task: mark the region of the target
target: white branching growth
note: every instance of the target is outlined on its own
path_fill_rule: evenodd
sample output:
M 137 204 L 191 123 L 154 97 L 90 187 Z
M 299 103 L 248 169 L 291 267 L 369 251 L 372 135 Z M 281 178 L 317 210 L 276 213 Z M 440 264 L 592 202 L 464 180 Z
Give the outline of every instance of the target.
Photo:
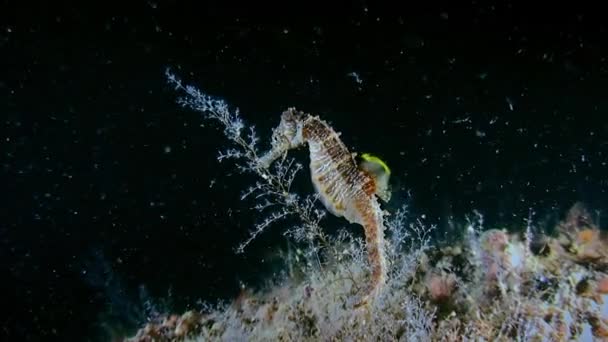
M 483 230 L 484 224 L 483 215 L 476 210 L 474 211 L 476 218 L 476 220 L 466 216 L 467 226 L 465 232 L 466 236 L 465 240 L 469 248 L 469 252 L 471 255 L 471 263 L 475 265 L 479 269 L 481 268 L 482 260 L 481 261 L 482 256 L 481 245 L 480 247 L 479 239 Z
M 418 263 L 421 257 L 431 246 L 431 232 L 436 229 L 436 225 L 425 225 L 419 218 L 413 222 L 408 216 L 408 205 L 404 205 L 395 212 L 387 222 L 388 240 L 386 251 L 387 253 L 387 258 L 391 263 L 390 269 L 392 276 L 401 278 L 405 275 L 411 274 Z
M 433 323 L 435 312 L 429 310 L 424 307 L 424 303 L 418 298 L 413 296 L 406 296 L 402 306 L 405 319 L 399 320 L 397 322 L 403 325 L 407 334 L 403 334 L 407 341 L 432 341 L 433 333 L 434 328 Z
M 524 221 L 526 221 L 526 228 L 524 234 L 524 244 L 525 248 L 524 249 L 525 255 L 524 253 L 523 257 L 526 262 L 532 259 L 531 256 L 531 246 L 532 240 L 534 236 L 532 224 L 533 222 L 533 217 L 534 213 L 532 209 L 533 208 L 530 208 L 528 218 Z
M 317 195 L 303 197 L 291 191 L 291 187 L 297 174 L 302 168 L 301 164 L 295 163 L 293 159 L 284 157 L 270 168 L 266 168 L 260 161 L 261 152 L 258 148 L 259 139 L 253 126 L 247 127 L 241 117 L 238 109 L 231 110 L 225 101 L 215 98 L 204 93 L 192 86 L 183 84 L 181 80 L 167 69 L 166 76 L 169 84 L 185 94 L 176 101 L 179 105 L 201 113 L 204 119 L 216 121 L 223 127 L 223 132 L 227 139 L 233 143 L 232 147 L 219 153 L 218 162 L 230 159 L 235 161 L 240 172 L 246 172 L 253 173 L 261 179 L 244 192 L 240 199 L 254 198 L 256 203 L 253 208 L 260 212 L 269 213 L 263 221 L 257 224 L 250 232 L 250 236 L 236 248 L 236 253 L 242 253 L 247 246 L 267 228 L 275 222 L 292 216 L 300 220 L 301 224 L 285 232 L 298 240 L 306 240 L 311 244 L 315 241 L 328 241 L 319 224 L 326 212 L 316 209 Z

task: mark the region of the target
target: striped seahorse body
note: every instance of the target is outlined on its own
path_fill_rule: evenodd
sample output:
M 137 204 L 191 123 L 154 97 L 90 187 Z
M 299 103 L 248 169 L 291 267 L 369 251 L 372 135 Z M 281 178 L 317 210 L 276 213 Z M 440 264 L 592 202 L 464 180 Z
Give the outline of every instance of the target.
M 351 223 L 355 223 L 363 226 L 365 233 L 368 258 L 372 271 L 371 281 L 363 297 L 355 306 L 360 306 L 367 303 L 370 298 L 377 294 L 385 282 L 386 274 L 386 261 L 384 255 L 384 235 L 383 214 L 376 196 L 376 183 L 375 178 L 359 168 L 352 155 L 340 139 L 338 134 L 324 121 L 317 116 L 297 112 L 293 107 L 283 113 L 280 125 L 273 132 L 272 150 L 260 160 L 266 167 L 275 159 L 289 150 L 307 144 L 309 149 L 311 178 L 315 188 L 328 211 L 339 217 L 343 217 Z

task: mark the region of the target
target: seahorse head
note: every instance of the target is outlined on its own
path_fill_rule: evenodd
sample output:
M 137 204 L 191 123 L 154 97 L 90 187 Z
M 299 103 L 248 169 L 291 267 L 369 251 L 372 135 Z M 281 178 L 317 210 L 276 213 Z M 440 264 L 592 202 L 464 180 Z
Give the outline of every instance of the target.
M 302 136 L 302 128 L 306 115 L 292 107 L 282 113 L 280 124 L 274 129 L 271 142 L 272 146 L 271 150 L 259 160 L 261 166 L 268 167 L 271 163 L 289 150 L 298 147 L 304 143 L 304 140 Z
M 283 112 L 281 117 L 281 121 L 279 125 L 273 133 L 273 144 L 277 139 L 279 144 L 288 144 L 291 148 L 299 146 L 303 143 L 302 134 L 302 126 L 305 116 L 304 112 L 299 112 L 294 108 L 292 107 Z

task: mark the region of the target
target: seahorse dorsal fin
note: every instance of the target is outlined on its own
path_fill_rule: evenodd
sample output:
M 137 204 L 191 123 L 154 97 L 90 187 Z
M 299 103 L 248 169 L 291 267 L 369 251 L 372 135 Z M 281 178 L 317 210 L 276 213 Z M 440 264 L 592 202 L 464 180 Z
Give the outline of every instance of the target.
M 378 157 L 368 153 L 363 153 L 361 156 L 361 160 L 359 167 L 375 179 L 376 187 L 376 195 L 385 202 L 389 202 L 391 195 L 389 180 L 391 172 L 387 164 Z

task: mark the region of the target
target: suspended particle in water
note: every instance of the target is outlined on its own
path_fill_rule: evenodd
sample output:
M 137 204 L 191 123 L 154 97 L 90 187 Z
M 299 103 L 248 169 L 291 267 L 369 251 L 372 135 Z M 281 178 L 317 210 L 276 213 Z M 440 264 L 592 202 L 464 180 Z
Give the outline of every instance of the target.
M 509 97 L 505 97 L 505 99 L 508 105 L 510 110 L 513 111 L 514 109 L 513 103 L 511 99 Z

